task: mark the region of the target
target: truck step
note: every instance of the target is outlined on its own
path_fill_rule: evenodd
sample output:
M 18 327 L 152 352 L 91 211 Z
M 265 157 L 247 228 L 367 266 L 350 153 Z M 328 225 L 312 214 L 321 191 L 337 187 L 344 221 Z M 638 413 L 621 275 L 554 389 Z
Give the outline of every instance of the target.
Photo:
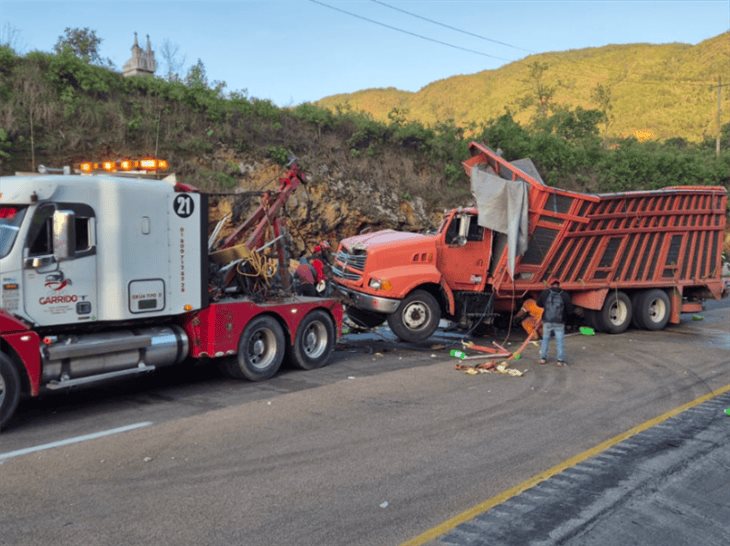
M 48 390 L 56 390 L 107 380 L 129 375 L 133 375 L 155 371 L 155 366 L 144 365 L 138 367 L 101 374 L 81 378 L 61 380 L 60 381 L 54 380 L 45 385 Z

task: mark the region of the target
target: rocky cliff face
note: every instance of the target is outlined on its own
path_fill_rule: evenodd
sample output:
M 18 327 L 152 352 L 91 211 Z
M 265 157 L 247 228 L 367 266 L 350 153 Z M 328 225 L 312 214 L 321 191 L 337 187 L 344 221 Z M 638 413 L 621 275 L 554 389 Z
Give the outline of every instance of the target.
M 398 192 L 403 189 L 391 180 L 372 181 L 349 176 L 325 164 L 308 164 L 307 173 L 308 183 L 299 187 L 289 199 L 283 212 L 291 238 L 293 256 L 297 257 L 320 241 L 327 240 L 334 249 L 341 239 L 362 232 L 389 228 L 410 231 L 423 231 L 437 223 L 441 215 L 430 209 L 422 198 L 406 198 Z M 261 191 L 278 189 L 278 177 L 286 172 L 283 167 L 267 161 L 240 162 L 239 169 L 241 173 L 239 187 L 228 195 L 211 194 L 211 230 L 221 217 L 232 215 L 223 232 L 223 236 L 231 232 L 234 226 L 244 220 L 259 204 Z

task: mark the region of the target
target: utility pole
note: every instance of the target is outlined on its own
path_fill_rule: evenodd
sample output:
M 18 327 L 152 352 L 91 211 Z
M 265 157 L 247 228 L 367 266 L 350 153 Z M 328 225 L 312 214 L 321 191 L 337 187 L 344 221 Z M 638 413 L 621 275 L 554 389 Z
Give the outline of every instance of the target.
M 716 119 L 717 125 L 716 148 L 716 157 L 720 157 L 721 131 L 721 95 L 722 85 L 721 76 L 718 76 L 717 95 L 717 110 Z

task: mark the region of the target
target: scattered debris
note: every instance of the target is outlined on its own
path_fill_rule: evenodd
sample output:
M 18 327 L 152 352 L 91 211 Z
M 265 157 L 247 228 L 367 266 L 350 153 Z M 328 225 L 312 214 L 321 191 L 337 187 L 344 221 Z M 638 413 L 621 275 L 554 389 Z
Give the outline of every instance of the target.
M 692 314 L 692 320 L 695 321 L 701 321 L 705 318 L 704 317 L 703 315 L 694 314 L 693 316 Z
M 514 368 L 509 368 L 509 362 L 506 360 L 499 363 L 493 362 L 487 362 L 473 366 L 469 366 L 462 364 L 457 364 L 455 368 L 469 375 L 475 375 L 485 373 L 497 373 L 509 375 L 516 377 L 520 377 L 527 373 L 526 369 L 522 371 Z
M 581 326 L 579 329 L 580 334 L 588 336 L 593 336 L 595 335 L 595 331 L 593 328 L 585 326 Z
M 389 506 L 389 502 L 387 501 L 383 501 L 379 506 L 384 509 L 388 507 Z
M 148 462 L 152 461 L 152 457 L 147 456 L 143 458 L 143 460 L 144 462 Z
M 730 416 L 730 408 L 726 408 L 724 411 L 724 412 L 726 415 Z

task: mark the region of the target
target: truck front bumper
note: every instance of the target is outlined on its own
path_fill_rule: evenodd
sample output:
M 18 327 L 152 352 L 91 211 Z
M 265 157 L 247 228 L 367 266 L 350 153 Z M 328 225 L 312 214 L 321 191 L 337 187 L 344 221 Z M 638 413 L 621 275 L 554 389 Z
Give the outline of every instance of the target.
M 385 314 L 393 314 L 402 300 L 374 296 L 351 290 L 340 285 L 336 285 L 338 290 L 347 297 L 348 301 L 354 306 L 360 309 Z

